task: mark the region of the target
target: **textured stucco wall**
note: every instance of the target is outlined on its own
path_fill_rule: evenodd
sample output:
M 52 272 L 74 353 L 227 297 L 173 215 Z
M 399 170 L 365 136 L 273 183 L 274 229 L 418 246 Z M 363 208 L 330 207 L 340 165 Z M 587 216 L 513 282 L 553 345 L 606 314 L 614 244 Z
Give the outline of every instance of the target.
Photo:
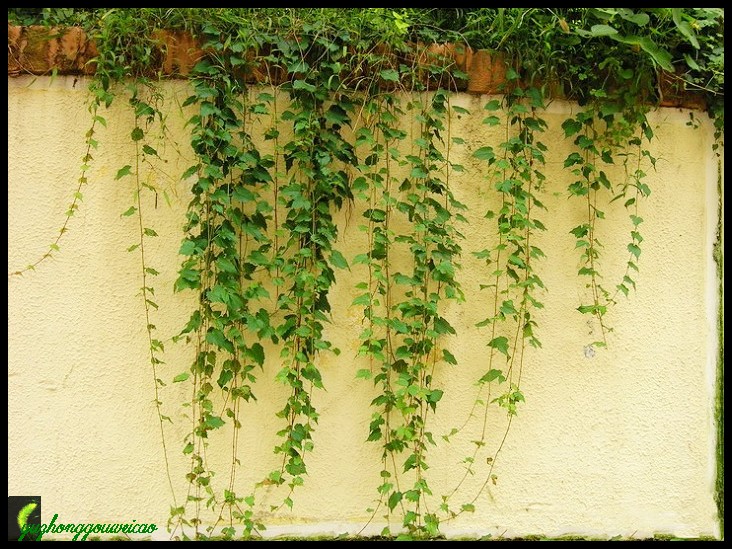
M 588 358 L 583 347 L 597 337 L 597 327 L 575 311 L 586 290 L 576 275 L 578 256 L 569 230 L 582 221 L 582 204 L 565 197 L 570 175 L 560 169 L 570 147 L 558 126 L 572 105 L 555 101 L 544 115 L 549 124 L 548 190 L 542 198 L 551 213 L 540 217 L 549 228 L 539 244 L 549 257 L 539 267 L 548 290 L 536 315 L 544 349 L 528 353 L 521 383 L 526 398 L 495 466 L 498 482 L 476 501 L 477 513 L 443 524 L 445 534 L 648 536 L 658 532 L 682 536 L 719 535 L 714 499 L 715 467 L 714 386 L 716 366 L 716 277 L 712 254 L 717 212 L 717 164 L 711 153 L 712 127 L 704 115 L 699 129 L 688 127 L 689 111 L 662 109 L 649 116 L 657 136 L 651 146 L 659 168 L 647 178 L 653 194 L 642 206 L 644 238 L 637 291 L 611 311 L 609 347 Z M 61 242 L 61 251 L 34 272 L 8 280 L 9 495 L 43 495 L 44 522 L 57 513 L 67 522 L 153 522 L 164 529 L 172 499 L 164 473 L 141 299 L 139 256 L 125 250 L 136 241 L 136 219 L 120 216 L 135 200 L 130 178 L 113 181 L 118 168 L 135 162 L 129 135 L 134 118 L 121 101 L 107 114 L 109 129 L 98 128 L 99 142 L 82 205 Z M 294 511 L 265 518 L 270 533 L 325 534 L 359 531 L 367 522 L 378 484 L 379 448 L 365 441 L 374 393 L 370 382 L 355 379 L 361 311 L 350 304 L 362 271 L 341 272 L 333 293 L 334 319 L 327 333 L 343 354 L 323 358 L 321 368 L 327 390 L 314 393 L 314 401 L 321 414 L 306 485 L 295 493 Z M 59 229 L 78 178 L 84 135 L 90 123 L 85 82 L 70 77 L 34 78 L 8 78 L 8 269 L 17 270 L 43 254 Z M 149 263 L 162 273 L 154 282 L 160 310 L 152 317 L 167 345 L 160 376 L 167 381 L 188 367 L 192 350 L 168 341 L 184 324 L 195 300 L 193 294 L 172 294 L 188 189 L 176 179 L 192 161 L 179 103 L 187 96 L 184 83 L 164 83 L 170 135 L 179 145 L 159 148 L 166 161 L 148 175 L 161 190 L 157 206 L 148 195 L 143 205 L 148 224 L 162 236 L 149 242 Z M 446 313 L 460 335 L 447 343 L 460 364 L 437 375 L 446 393 L 430 426 L 437 436 L 464 422 L 475 397 L 474 382 L 485 368 L 487 334 L 473 326 L 486 316 L 478 286 L 487 276 L 480 262 L 468 252 L 484 247 L 488 228 L 482 214 L 495 199 L 469 150 L 454 150 L 455 160 L 464 164 L 468 173 L 452 181 L 459 200 L 470 205 L 461 278 L 468 302 Z M 246 406 L 240 444 L 239 492 L 244 493 L 278 462 L 272 451 L 281 422 L 274 416 L 285 390 L 273 381 L 279 363 L 272 359 L 260 376 L 257 403 Z M 165 412 L 177 421 L 167 431 L 177 500 L 185 498 L 187 462 L 180 452 L 187 427 L 180 404 L 188 398 L 185 384 L 169 384 L 161 393 Z M 470 433 L 435 448 L 429 459 L 431 484 L 436 495 L 450 491 L 480 423 L 475 419 Z M 626 212 L 612 206 L 600 230 L 605 246 L 603 264 L 609 281 L 622 277 L 628 229 Z M 489 132 L 478 115 L 453 121 L 453 130 L 474 148 L 500 143 L 500 130 Z M 365 246 L 356 211 L 342 213 L 340 248 L 348 258 Z M 223 433 L 209 458 L 224 481 L 228 456 Z M 495 409 L 489 443 L 491 454 L 500 441 L 506 419 Z M 486 97 L 458 95 L 453 101 L 479 114 Z M 260 490 L 258 496 L 266 509 L 284 495 Z M 463 491 L 465 502 L 484 479 L 478 478 Z M 381 529 L 373 523 L 364 533 Z

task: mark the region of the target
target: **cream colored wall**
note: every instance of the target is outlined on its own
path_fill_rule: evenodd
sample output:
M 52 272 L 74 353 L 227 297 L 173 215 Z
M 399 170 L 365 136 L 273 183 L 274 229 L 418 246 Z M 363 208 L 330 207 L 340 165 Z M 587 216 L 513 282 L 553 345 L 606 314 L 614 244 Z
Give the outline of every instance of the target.
M 720 535 L 713 495 L 714 479 L 715 273 L 710 257 L 716 222 L 716 162 L 711 154 L 712 128 L 704 115 L 699 130 L 688 127 L 689 112 L 665 108 L 649 116 L 657 136 L 651 147 L 659 168 L 647 178 L 653 194 L 642 206 L 644 238 L 637 292 L 609 312 L 609 348 L 588 359 L 583 346 L 597 338 L 597 327 L 575 311 L 586 291 L 576 272 L 579 260 L 569 230 L 582 221 L 582 204 L 565 196 L 570 176 L 560 168 L 571 147 L 558 126 L 573 106 L 555 101 L 544 114 L 549 124 L 548 190 L 542 198 L 551 213 L 540 217 L 549 228 L 539 244 L 549 257 L 539 267 L 546 286 L 545 309 L 537 313 L 543 350 L 528 353 L 521 383 L 527 402 L 520 408 L 494 470 L 499 479 L 476 501 L 477 513 L 443 524 L 445 534 L 643 536 L 666 532 L 680 536 Z M 101 128 L 83 203 L 60 244 L 62 251 L 30 273 L 8 280 L 9 495 L 42 495 L 45 522 L 58 512 L 60 522 L 155 522 L 163 531 L 172 499 L 164 472 L 141 298 L 139 255 L 125 251 L 136 239 L 136 218 L 119 216 L 134 202 L 132 179 L 113 180 L 118 169 L 135 161 L 129 135 L 134 120 L 121 101 L 106 115 L 110 128 Z M 327 334 L 343 353 L 323 358 L 321 368 L 327 390 L 312 396 L 321 415 L 305 486 L 296 492 L 293 513 L 266 514 L 270 504 L 281 502 L 283 493 L 258 492 L 269 534 L 318 534 L 358 532 L 367 522 L 378 484 L 379 447 L 366 441 L 374 393 L 370 383 L 355 379 L 355 371 L 367 363 L 356 357 L 361 311 L 350 304 L 362 271 L 340 272 L 333 292 L 334 314 Z M 57 232 L 75 188 L 89 120 L 85 83 L 71 78 L 24 78 L 8 79 L 8 268 L 15 271 L 43 254 Z M 455 161 L 464 163 L 468 173 L 452 181 L 459 200 L 470 205 L 461 277 L 468 303 L 449 307 L 447 315 L 460 335 L 447 343 L 460 363 L 437 376 L 446 393 L 430 423 L 437 436 L 464 422 L 475 397 L 474 383 L 486 366 L 487 333 L 473 326 L 485 316 L 485 296 L 476 289 L 488 276 L 470 251 L 482 248 L 492 233 L 481 216 L 495 199 L 469 150 L 454 149 Z M 157 207 L 149 196 L 143 204 L 145 219 L 162 237 L 149 241 L 149 262 L 162 274 L 154 281 L 159 308 L 152 320 L 167 343 L 161 377 L 167 381 L 188 368 L 192 350 L 168 340 L 183 326 L 196 298 L 191 294 L 173 294 L 188 189 L 176 179 L 192 161 L 178 102 L 187 96 L 182 82 L 164 83 L 170 133 L 181 147 L 167 146 L 152 182 L 168 193 L 169 206 L 160 192 Z M 274 415 L 285 389 L 272 381 L 279 365 L 271 359 L 257 384 L 258 402 L 245 407 L 240 446 L 239 492 L 245 493 L 278 462 L 272 451 L 281 422 Z M 187 427 L 180 404 L 187 398 L 186 384 L 169 384 L 161 393 L 164 412 L 176 420 L 166 431 L 177 501 L 184 500 L 186 461 L 180 452 Z M 450 491 L 480 426 L 477 420 L 450 445 L 440 444 L 429 457 L 431 484 L 436 495 Z M 608 281 L 622 276 L 629 228 L 623 210 L 610 207 L 600 231 L 606 246 L 603 264 Z M 501 135 L 480 125 L 481 115 L 453 122 L 453 129 L 474 148 L 500 143 Z M 342 213 L 339 247 L 348 258 L 364 247 L 358 212 Z M 222 483 L 227 477 L 225 431 L 208 455 Z M 494 452 L 506 425 L 506 418 L 495 409 L 488 449 Z M 479 114 L 486 97 L 458 95 L 453 101 Z M 466 502 L 484 480 L 475 477 L 455 502 Z M 378 533 L 380 526 L 373 523 L 363 533 Z

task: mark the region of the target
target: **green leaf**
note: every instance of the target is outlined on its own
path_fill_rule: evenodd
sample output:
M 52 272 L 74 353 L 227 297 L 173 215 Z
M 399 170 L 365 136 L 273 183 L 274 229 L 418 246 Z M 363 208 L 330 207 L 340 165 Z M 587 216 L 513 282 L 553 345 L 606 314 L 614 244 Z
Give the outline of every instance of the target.
M 217 259 L 215 263 L 217 267 L 220 271 L 232 274 L 236 274 L 239 272 L 236 266 L 231 259 L 225 256 L 222 256 Z
M 401 492 L 395 491 L 390 496 L 388 502 L 389 509 L 393 511 L 400 502 L 401 502 L 403 495 Z
M 627 248 L 630 253 L 637 259 L 638 259 L 641 253 L 641 249 L 636 245 L 631 243 L 632 244 L 628 244 Z
M 649 54 L 655 63 L 668 72 L 674 72 L 674 68 L 672 62 L 672 56 L 668 51 L 660 47 L 650 38 L 646 36 L 629 35 L 625 36 L 619 34 L 615 34 L 610 37 L 619 42 L 635 46 L 640 46 L 645 52 Z
M 260 343 L 254 343 L 249 349 L 249 354 L 254 361 L 260 366 L 263 366 L 265 358 L 265 353 L 263 348 Z
M 206 419 L 205 423 L 208 427 L 215 428 L 219 428 L 226 424 L 225 423 L 219 416 L 210 416 Z
M 684 54 L 684 59 L 689 67 L 692 69 L 697 70 L 701 70 L 701 68 L 695 60 L 688 54 Z
M 516 310 L 512 300 L 507 300 L 502 303 L 500 308 L 500 312 L 505 316 L 509 316 L 518 314 L 518 311 Z
M 211 103 L 207 102 L 203 102 L 200 106 L 200 116 L 203 117 L 210 116 L 216 114 L 220 112 L 216 106 Z
M 183 454 L 190 454 L 192 453 L 194 449 L 194 445 L 192 443 L 188 443 L 184 448 L 183 450 Z
M 173 382 L 181 382 L 185 381 L 189 379 L 190 375 L 187 371 L 178 375 L 173 378 Z
M 575 143 L 581 148 L 584 149 L 589 149 L 593 147 L 594 145 L 594 140 L 584 135 L 580 135 L 577 139 Z
M 495 99 L 489 101 L 484 107 L 485 110 L 490 111 L 496 111 L 500 109 L 501 105 L 500 101 Z
M 672 8 L 672 18 L 679 31 L 684 35 L 694 48 L 699 49 L 700 45 L 697 38 L 690 25 L 687 21 L 682 20 L 682 12 L 681 8 Z
M 134 214 L 137 210 L 137 208 L 133 206 L 132 206 L 129 208 L 123 213 L 120 215 L 128 217 Z
M 366 254 L 359 254 L 354 257 L 352 261 L 354 265 L 363 264 L 368 264 L 369 262 L 369 256 Z M 360 289 L 365 289 L 369 286 L 367 285 L 366 285 L 362 288 L 357 285 L 356 287 Z
M 406 275 L 400 274 L 402 273 L 398 273 L 394 275 L 394 280 L 396 284 L 402 285 L 406 285 L 408 286 L 413 284 L 414 283 L 414 279 L 413 278 Z
M 438 389 L 434 389 L 428 393 L 427 398 L 428 403 L 432 406 L 433 410 L 435 409 L 435 405 L 439 402 L 444 394 L 444 391 Z
M 495 338 L 488 343 L 488 346 L 491 347 L 508 356 L 508 340 L 505 336 L 500 336 Z
M 142 149 L 145 154 L 153 156 L 158 156 L 158 154 L 156 150 L 148 145 L 143 145 Z
M 399 72 L 394 69 L 387 69 L 380 71 L 380 77 L 386 81 L 397 82 L 399 81 Z
M 249 202 L 257 200 L 255 194 L 248 189 L 240 185 L 235 187 L 232 194 L 232 199 L 243 202 Z
M 125 176 L 130 175 L 131 175 L 131 165 L 127 165 L 120 169 L 119 169 L 114 179 L 118 180 Z
M 495 158 L 495 154 L 493 148 L 489 146 L 485 146 L 478 149 L 473 153 L 473 156 L 478 159 L 490 161 Z
M 294 196 L 290 207 L 294 210 L 303 209 L 309 209 L 311 204 L 309 200 L 307 200 L 302 194 L 298 194 Z
M 142 129 L 138 127 L 137 127 L 132 130 L 131 135 L 131 139 L 134 141 L 138 141 L 144 138 L 144 133 Z
M 526 264 L 525 264 L 524 260 L 517 255 L 515 254 L 511 254 L 508 259 L 508 263 L 514 265 L 515 265 L 521 268 L 526 268 Z
M 652 128 L 648 125 L 647 124 L 643 126 L 644 135 L 649 141 L 653 138 L 654 134 Z M 654 167 L 655 167 L 655 163 L 656 159 L 649 154 L 649 155 L 648 155 Z
M 190 167 L 182 174 L 181 179 L 185 180 L 189 178 L 198 172 L 200 165 L 195 165 Z
M 588 186 L 581 181 L 577 181 L 569 185 L 568 189 L 571 194 L 577 196 L 583 196 L 588 194 L 589 190 Z
M 577 238 L 582 238 L 586 236 L 589 232 L 589 225 L 583 224 L 572 229 L 570 232 L 572 234 Z
M 636 288 L 636 284 L 635 282 L 630 276 L 626 275 L 623 278 L 624 283 L 627 283 L 635 289 Z
M 570 137 L 575 134 L 579 132 L 582 128 L 582 123 L 579 121 L 571 118 L 566 120 L 562 124 L 562 128 L 565 133 L 565 137 Z
M 196 250 L 196 243 L 191 240 L 187 240 L 183 242 L 179 251 L 179 254 L 186 256 L 193 255 Z
M 268 475 L 269 480 L 278 485 L 282 483 L 282 473 L 278 470 L 274 470 Z
M 349 267 L 347 262 L 344 256 L 337 250 L 333 250 L 331 253 L 330 261 L 332 265 L 340 269 L 348 269 Z
M 292 85 L 293 89 L 298 90 L 303 90 L 312 93 L 316 91 L 316 86 L 307 82 L 303 80 L 295 80 Z
M 484 383 L 489 383 L 493 381 L 497 380 L 501 383 L 505 382 L 506 379 L 501 370 L 495 369 L 491 369 L 485 374 L 480 378 L 479 382 Z
M 570 167 L 574 165 L 583 163 L 582 156 L 577 152 L 572 153 L 565 159 L 564 164 L 564 168 Z
M 620 16 L 624 19 L 633 23 L 639 26 L 645 26 L 650 21 L 650 17 L 647 13 L 641 12 L 636 14 L 632 9 L 626 8 L 618 8 L 618 12 Z
M 338 125 L 345 125 L 349 123 L 349 119 L 348 115 L 345 110 L 341 107 L 337 105 L 332 105 L 325 113 L 325 117 L 327 121 L 331 124 Z
M 585 314 L 591 314 L 604 315 L 607 311 L 607 307 L 602 305 L 580 305 L 577 309 L 580 313 Z
M 436 265 L 435 270 L 437 272 L 432 274 L 440 274 L 445 276 L 442 278 L 435 277 L 436 280 L 444 280 L 444 277 L 453 278 L 455 274 L 454 268 L 453 264 L 449 261 L 442 261 Z
M 409 326 L 405 323 L 398 319 L 392 318 L 390 322 L 392 327 L 396 332 L 401 333 L 405 333 L 403 334 L 409 333 Z
M 447 333 L 452 334 L 456 334 L 455 329 L 450 325 L 448 321 L 442 318 L 435 318 L 435 331 L 439 334 L 445 334 Z
M 409 457 L 405 460 L 403 468 L 404 472 L 406 472 L 417 467 L 417 460 L 418 456 L 414 453 L 409 455 Z M 410 499 L 411 493 L 410 495 L 411 490 L 406 493 L 407 499 Z
M 491 256 L 491 252 L 489 250 L 485 249 L 477 252 L 472 252 L 472 255 L 479 259 L 484 259 L 489 260 Z
M 451 352 L 445 349 L 443 349 L 443 358 L 445 362 L 453 365 L 457 365 L 458 363 L 457 359 L 455 357 Z
M 410 174 L 410 177 L 414 179 L 421 179 L 425 178 L 429 176 L 429 172 L 422 166 L 415 166 L 412 170 Z
M 371 301 L 371 297 L 370 294 L 366 293 L 359 296 L 353 300 L 352 305 L 359 305 L 366 306 L 370 305 Z
M 219 330 L 214 328 L 210 328 L 206 335 L 206 341 L 215 345 L 233 354 L 234 352 L 234 348 L 231 342 L 226 339 L 223 333 Z
M 593 25 L 590 30 L 593 37 L 609 36 L 618 34 L 618 31 L 614 28 L 608 25 L 602 24 Z

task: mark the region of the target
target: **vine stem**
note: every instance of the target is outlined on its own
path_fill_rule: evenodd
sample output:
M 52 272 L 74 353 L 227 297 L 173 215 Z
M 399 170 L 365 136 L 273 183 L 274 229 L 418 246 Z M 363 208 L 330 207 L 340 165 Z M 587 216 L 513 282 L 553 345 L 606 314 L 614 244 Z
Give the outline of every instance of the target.
M 92 148 L 97 149 L 97 142 L 93 138 L 97 122 L 102 119 L 96 115 L 97 107 L 95 103 L 92 109 L 94 114 L 91 126 L 86 135 L 86 151 L 82 159 L 83 162 L 80 176 L 78 180 L 78 184 L 73 195 L 73 199 L 67 210 L 63 223 L 58 234 L 49 246 L 49 250 L 34 262 L 21 269 L 8 274 L 9 279 L 15 276 L 21 276 L 25 273 L 33 270 L 44 261 L 52 257 L 54 252 L 59 251 L 59 243 L 64 235 L 68 230 L 68 226 L 79 205 L 83 198 L 81 191 L 82 187 L 88 182 L 87 173 L 89 169 L 89 163 L 92 159 L 91 152 Z
M 382 261 L 386 282 L 385 308 L 387 355 L 391 360 L 395 359 L 394 350 L 393 335 L 391 326 L 393 301 L 391 271 L 390 267 L 391 243 L 389 236 L 392 212 L 391 187 L 391 154 L 389 150 L 389 138 L 382 132 L 385 144 L 386 156 L 385 190 L 384 195 L 386 199 L 384 224 L 386 237 L 385 256 Z M 386 411 L 385 424 L 386 429 L 385 446 L 392 442 L 392 407 Z M 394 480 L 397 491 L 402 492 L 401 483 L 395 455 L 393 451 L 388 453 L 391 458 Z M 385 383 L 388 394 L 393 394 L 392 377 L 392 368 L 387 365 Z M 401 499 L 399 503 L 402 514 L 406 513 L 405 503 Z
M 600 326 L 603 342 L 607 344 L 606 335 L 606 330 L 602 314 L 599 309 L 600 305 L 599 290 L 597 280 L 597 275 L 595 269 L 595 243 L 596 245 L 595 237 L 596 209 L 597 191 L 588 187 L 587 200 L 588 217 L 589 225 L 588 239 L 590 243 L 589 254 L 589 259 L 591 272 L 591 290 L 595 307 L 595 315 L 598 320 Z
M 159 360 L 154 352 L 157 347 L 152 334 L 152 324 L 150 318 L 150 303 L 147 279 L 148 269 L 145 248 L 145 230 L 143 221 L 142 198 L 142 187 L 140 177 L 140 146 L 139 141 L 135 141 L 136 154 L 135 159 L 135 176 L 138 219 L 140 260 L 142 276 L 142 287 L 141 291 L 145 313 L 146 331 L 148 342 L 150 363 L 152 368 L 156 411 L 158 416 L 163 454 L 167 479 L 175 507 L 178 507 L 171 474 L 164 425 L 164 415 L 162 414 L 157 367 Z M 137 126 L 137 116 L 134 124 Z
M 639 137 L 638 145 L 636 170 L 635 175 L 636 182 L 635 189 L 635 193 L 633 207 L 633 215 L 638 216 L 639 210 L 639 203 L 641 196 L 639 185 L 639 180 L 638 176 L 641 172 L 641 163 L 642 151 L 641 149 L 642 145 Z M 630 273 L 630 263 L 635 256 L 630 252 L 621 284 L 624 284 L 626 278 Z M 620 291 L 620 285 L 618 285 L 610 300 L 613 304 Z M 634 230 L 638 229 L 634 224 Z M 642 135 L 642 128 L 640 132 Z
M 451 499 L 458 491 L 467 479 L 468 475 L 472 474 L 472 466 L 481 447 L 484 445 L 487 433 L 489 407 L 490 403 L 491 386 L 489 381 L 488 386 L 488 393 L 483 408 L 483 417 L 482 422 L 481 435 L 470 459 L 463 475 L 451 492 L 448 494 L 447 499 Z M 497 327 L 496 319 L 498 314 L 499 289 L 501 278 L 501 271 L 496 268 L 495 275 L 495 290 L 493 298 L 493 306 L 491 328 L 491 341 L 495 339 Z M 479 396 L 483 389 L 483 385 L 481 384 L 468 417 L 458 431 L 462 431 L 467 425 L 479 401 Z M 499 237 L 496 255 L 496 265 L 500 265 L 500 259 L 504 246 L 504 236 L 502 231 L 499 231 Z M 488 370 L 493 369 L 496 349 L 490 346 Z M 510 134 L 510 122 L 507 118 L 504 128 L 504 133 L 505 141 L 508 141 Z M 506 168 L 502 168 L 501 175 L 505 180 L 507 173 Z M 501 192 L 503 199 L 504 206 L 506 202 L 506 192 Z M 504 147 L 504 161 L 508 155 L 508 151 Z

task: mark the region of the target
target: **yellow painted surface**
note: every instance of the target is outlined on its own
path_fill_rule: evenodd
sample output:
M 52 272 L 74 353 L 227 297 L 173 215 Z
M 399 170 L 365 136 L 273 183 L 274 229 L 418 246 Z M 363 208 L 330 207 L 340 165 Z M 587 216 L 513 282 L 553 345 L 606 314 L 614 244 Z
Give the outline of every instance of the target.
M 550 126 L 547 189 L 542 199 L 550 211 L 539 217 L 549 229 L 538 243 L 548 256 L 538 267 L 548 290 L 542 297 L 546 308 L 536 313 L 543 349 L 527 351 L 521 383 L 526 399 L 512 425 L 493 472 L 499 477 L 477 498 L 476 512 L 442 524 L 444 534 L 642 536 L 660 533 L 718 536 L 714 486 L 713 386 L 716 332 L 714 327 L 715 281 L 711 252 L 716 217 L 716 163 L 711 154 L 712 128 L 704 115 L 699 129 L 688 127 L 689 111 L 662 109 L 649 117 L 657 136 L 650 149 L 658 159 L 657 171 L 648 170 L 652 195 L 641 207 L 643 241 L 637 291 L 607 314 L 612 327 L 608 348 L 587 354 L 585 346 L 598 337 L 598 327 L 574 309 L 587 298 L 570 229 L 582 222 L 584 204 L 565 195 L 572 176 L 560 168 L 571 147 L 558 126 L 573 106 L 555 101 L 544 115 Z M 120 216 L 134 201 L 133 179 L 113 180 L 120 167 L 136 162 L 129 134 L 135 120 L 121 100 L 105 115 L 109 129 L 98 128 L 98 143 L 82 204 L 60 244 L 62 250 L 31 273 L 8 280 L 9 495 L 42 495 L 44 522 L 58 512 L 60 522 L 154 522 L 163 538 L 172 498 L 165 473 L 148 356 L 138 254 L 125 251 L 138 240 L 137 218 Z M 295 491 L 293 512 L 267 512 L 287 494 L 266 488 L 257 492 L 268 534 L 354 534 L 367 525 L 379 481 L 380 449 L 366 440 L 375 392 L 371 383 L 354 377 L 368 362 L 356 356 L 363 312 L 351 304 L 364 271 L 337 271 L 338 283 L 332 292 L 333 320 L 326 334 L 343 353 L 321 357 L 326 391 L 316 391 L 312 398 L 321 415 L 305 486 Z M 63 77 L 8 79 L 8 271 L 24 267 L 46 251 L 58 231 L 76 186 L 89 122 L 85 82 Z M 497 199 L 471 150 L 501 142 L 501 129 L 490 130 L 480 124 L 485 97 L 459 95 L 452 102 L 479 114 L 452 121 L 452 134 L 464 137 L 469 145 L 450 154 L 467 169 L 451 181 L 458 199 L 469 205 L 461 280 L 467 303 L 448 306 L 446 314 L 459 334 L 445 343 L 460 363 L 440 370 L 435 380 L 446 392 L 429 424 L 439 442 L 428 457 L 430 483 L 437 497 L 453 490 L 482 425 L 477 417 L 447 446 L 439 436 L 465 423 L 476 395 L 475 382 L 487 368 L 487 330 L 474 327 L 488 311 L 487 294 L 477 290 L 489 277 L 484 265 L 470 254 L 496 238 L 483 214 Z M 168 130 L 176 145 L 153 142 L 165 160 L 140 172 L 160 189 L 157 205 L 148 193 L 143 203 L 145 224 L 161 235 L 148 241 L 148 263 L 162 274 L 153 281 L 160 309 L 151 317 L 167 347 L 159 375 L 167 382 L 190 366 L 192 349 L 169 341 L 183 326 L 195 302 L 194 293 L 173 294 L 188 191 L 178 177 L 193 161 L 179 104 L 187 96 L 184 83 L 164 83 Z M 272 450 L 283 422 L 274 416 L 287 394 L 273 379 L 280 365 L 272 352 L 256 386 L 258 402 L 244 406 L 236 490 L 243 496 L 279 462 Z M 185 499 L 187 462 L 181 451 L 189 424 L 180 405 L 190 396 L 187 384 L 169 384 L 160 391 L 164 413 L 174 418 L 165 431 L 177 502 Z M 610 282 L 623 276 L 630 223 L 617 201 L 598 230 L 605 245 L 602 270 Z M 487 449 L 479 455 L 478 471 L 452 499 L 457 506 L 470 500 L 487 478 L 486 460 L 499 445 L 507 424 L 505 413 L 491 407 Z M 366 247 L 357 206 L 341 213 L 339 249 L 350 259 Z M 207 454 L 220 490 L 228 478 L 230 430 L 223 428 Z M 375 519 L 363 533 L 379 533 L 382 525 Z

